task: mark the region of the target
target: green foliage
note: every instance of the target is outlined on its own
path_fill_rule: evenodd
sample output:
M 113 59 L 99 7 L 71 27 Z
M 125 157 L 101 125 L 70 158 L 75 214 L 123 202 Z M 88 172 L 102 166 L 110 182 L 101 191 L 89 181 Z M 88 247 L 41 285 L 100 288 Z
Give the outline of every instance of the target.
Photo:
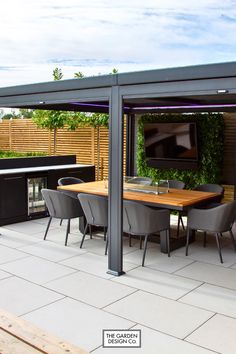
M 79 72 L 74 73 L 74 78 L 75 78 L 79 79 L 84 78 L 84 74 L 82 72 L 78 71 Z
M 20 118 L 22 118 L 31 119 L 33 116 L 33 110 L 31 109 L 26 109 L 23 108 L 19 109 L 19 114 Z
M 88 126 L 96 128 L 101 126 L 108 127 L 109 119 L 109 118 L 108 114 L 102 113 L 88 113 L 78 112 L 75 114 L 76 116 L 77 123 L 76 121 L 77 126 L 76 127 L 80 126 L 81 127 Z
M 67 122 L 68 113 L 63 111 L 35 110 L 33 114 L 33 118 L 32 119 L 35 124 L 39 127 L 45 129 L 51 130 L 51 131 L 55 129 L 63 128 Z
M 3 114 L 1 117 L 1 119 L 16 119 L 20 118 L 20 115 L 13 109 L 12 108 L 10 113 Z
M 0 158 L 7 158 L 24 157 L 28 157 L 41 156 L 45 156 L 48 154 L 41 152 L 31 152 L 21 153 L 13 151 L 4 151 L 0 150 Z
M 153 180 L 166 179 L 175 179 L 184 181 L 187 188 L 191 188 L 198 184 L 211 183 L 220 183 L 223 158 L 223 141 L 224 121 L 222 113 L 194 113 L 192 114 L 146 114 L 139 119 L 138 130 L 137 166 L 138 175 L 145 176 L 150 176 Z M 164 169 L 160 169 L 148 167 L 144 149 L 144 137 L 143 132 L 144 122 L 153 122 L 151 121 L 166 122 L 197 122 L 198 132 L 198 149 L 200 158 L 199 167 L 196 171 L 190 170 Z
M 114 68 L 113 68 L 110 74 L 117 74 L 118 73 L 118 69 Z
M 63 74 L 61 69 L 57 67 L 53 70 L 53 77 L 54 81 L 58 81 L 62 79 L 63 78 Z

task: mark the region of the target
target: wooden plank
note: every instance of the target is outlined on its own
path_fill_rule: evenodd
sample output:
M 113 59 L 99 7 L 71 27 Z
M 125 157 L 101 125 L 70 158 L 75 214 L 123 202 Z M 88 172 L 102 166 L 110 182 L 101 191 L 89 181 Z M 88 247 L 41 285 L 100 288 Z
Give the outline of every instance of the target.
M 64 354 L 68 353 L 75 354 L 88 354 L 88 352 L 60 339 L 53 335 L 46 332 L 24 320 L 9 313 L 1 309 L 0 312 L 0 328 L 3 338 L 6 331 L 10 335 L 18 340 L 23 342 L 42 353 L 51 354 Z M 10 337 L 6 336 L 5 342 L 1 343 L 0 341 L 0 345 L 5 346 L 8 340 L 9 345 L 10 343 Z M 15 343 L 14 338 L 12 338 L 12 344 L 14 347 Z M 10 350 L 5 353 L 10 354 Z M 14 351 L 11 353 L 16 353 Z M 1 354 L 3 353 L 1 350 Z
M 162 205 L 165 207 L 172 209 L 183 209 L 187 207 L 191 206 L 219 197 L 218 193 L 205 192 L 190 190 L 170 189 L 168 193 L 158 195 L 149 193 L 133 191 L 124 191 L 123 195 L 124 199 L 138 201 L 151 204 Z M 95 182 L 91 182 L 71 185 L 63 186 L 58 187 L 58 189 L 70 190 L 79 193 L 88 193 L 97 195 L 108 196 L 108 191 L 105 187 L 103 181 L 97 181 Z M 153 189 L 153 192 L 155 187 L 140 186 L 141 189 L 142 187 L 145 191 Z M 138 184 L 134 185 L 136 189 Z M 131 183 L 129 187 L 132 187 Z
M 22 341 L 8 333 L 0 329 L 0 353 L 3 354 L 36 354 L 43 353 L 40 349 L 40 351 L 28 344 Z

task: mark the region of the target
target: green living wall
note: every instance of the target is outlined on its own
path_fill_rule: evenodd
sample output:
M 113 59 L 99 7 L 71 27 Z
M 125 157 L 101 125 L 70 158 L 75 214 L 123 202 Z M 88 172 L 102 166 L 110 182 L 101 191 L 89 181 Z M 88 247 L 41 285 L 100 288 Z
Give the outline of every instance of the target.
M 223 114 L 219 113 L 195 113 L 193 114 L 146 114 L 141 117 L 138 122 L 138 130 L 137 163 L 137 169 L 138 175 L 151 177 L 154 181 L 158 181 L 160 179 L 176 179 L 185 182 L 187 188 L 191 188 L 199 184 L 210 183 L 220 183 L 221 177 L 223 158 L 223 141 L 224 123 Z M 160 169 L 149 167 L 145 158 L 143 126 L 145 122 L 197 122 L 198 138 L 199 166 L 198 170 Z

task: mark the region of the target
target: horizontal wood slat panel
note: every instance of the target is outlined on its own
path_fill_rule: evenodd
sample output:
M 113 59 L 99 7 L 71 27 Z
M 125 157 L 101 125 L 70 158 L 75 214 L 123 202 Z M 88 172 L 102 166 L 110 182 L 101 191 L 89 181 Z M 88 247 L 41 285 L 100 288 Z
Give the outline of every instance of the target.
M 99 172 L 99 179 L 102 179 L 103 177 L 108 175 L 108 164 L 109 136 L 108 129 L 102 126 L 98 129 L 91 127 L 81 127 L 72 132 L 65 129 L 59 129 L 57 132 L 57 138 L 56 155 L 76 154 L 77 163 L 88 164 L 94 164 L 98 169 L 98 162 L 100 167 Z M 53 132 L 49 132 L 48 130 L 38 128 L 32 121 L 31 119 L 15 119 L 11 120 L 4 120 L 0 125 L 0 150 L 23 152 L 44 152 L 47 154 L 53 154 Z M 99 147 L 97 140 L 99 137 Z M 100 149 L 100 153 L 98 153 L 97 149 Z

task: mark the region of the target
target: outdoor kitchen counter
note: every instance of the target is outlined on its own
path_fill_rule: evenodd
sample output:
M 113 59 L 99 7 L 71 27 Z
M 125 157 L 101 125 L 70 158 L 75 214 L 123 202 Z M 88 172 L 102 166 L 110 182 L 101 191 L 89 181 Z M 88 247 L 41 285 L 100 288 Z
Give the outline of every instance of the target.
M 43 188 L 56 189 L 58 185 L 58 180 L 63 177 L 75 177 L 87 182 L 95 181 L 95 165 L 69 163 L 55 163 L 49 164 L 51 160 L 48 160 L 48 164 L 35 166 L 25 166 L 22 163 L 22 168 L 17 160 L 17 166 L 9 166 L 9 162 L 6 168 L 0 168 L 0 226 L 12 223 L 25 221 L 33 218 L 37 218 L 47 216 L 47 210 L 41 196 L 40 190 Z M 32 162 L 37 163 L 37 159 Z

